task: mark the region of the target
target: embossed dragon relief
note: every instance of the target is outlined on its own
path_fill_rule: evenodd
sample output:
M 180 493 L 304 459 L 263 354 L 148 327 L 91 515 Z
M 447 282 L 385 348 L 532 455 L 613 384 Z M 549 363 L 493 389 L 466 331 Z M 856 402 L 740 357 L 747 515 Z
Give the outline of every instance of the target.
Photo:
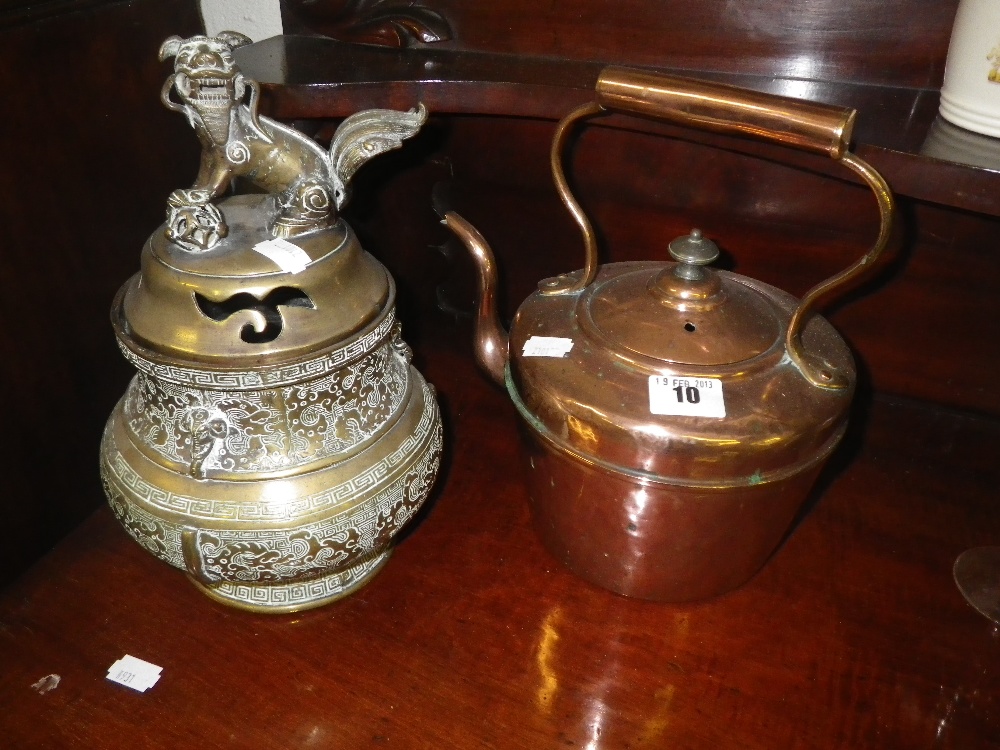
M 350 178 L 367 160 L 399 146 L 418 131 L 428 115 L 422 104 L 410 112 L 376 109 L 363 111 L 347 118 L 336 131 L 328 150 L 297 130 L 259 114 L 260 86 L 243 75 L 236 63 L 232 51 L 252 42 L 247 36 L 227 30 L 214 37 L 167 38 L 159 52 L 160 61 L 174 58 L 174 71 L 162 86 L 161 99 L 169 109 L 184 113 L 202 145 L 199 173 L 192 187 L 173 191 L 167 203 L 167 237 L 188 251 L 199 252 L 210 250 L 228 235 L 228 224 L 213 201 L 221 197 L 237 176 L 274 196 L 275 216 L 270 228 L 274 237 L 290 238 L 328 227 L 348 199 Z
M 212 469 L 232 473 L 256 473 L 297 466 L 341 454 L 373 438 L 399 409 L 407 390 L 409 357 L 399 337 L 352 364 L 317 379 L 273 389 L 242 391 L 220 391 L 180 386 L 139 371 L 127 390 L 124 406 L 125 423 L 141 444 L 148 446 L 167 461 L 189 467 L 190 476 L 205 478 Z
M 153 516 L 129 499 L 126 492 L 118 487 L 112 471 L 102 465 L 102 478 L 111 509 L 131 537 L 155 556 L 176 567 L 189 570 L 205 583 L 234 582 L 277 583 L 294 579 L 298 581 L 325 574 L 334 569 L 362 564 L 373 555 L 382 552 L 390 541 L 414 516 L 435 479 L 441 448 L 441 431 L 439 425 L 422 456 L 405 474 L 394 481 L 363 507 L 322 521 L 293 528 L 252 531 L 214 531 L 189 529 Z
M 102 462 L 101 475 L 104 492 L 112 512 L 131 537 L 150 553 L 176 567 L 184 567 L 179 528 L 164 521 L 142 510 L 128 499 L 123 491 L 119 490 Z
M 196 523 L 208 522 L 216 529 L 217 523 L 286 524 L 303 517 L 315 517 L 323 513 L 337 515 L 339 507 L 366 504 L 373 487 L 382 487 L 386 479 L 414 461 L 414 457 L 426 452 L 428 443 L 440 442 L 440 417 L 433 398 L 432 387 L 425 382 L 420 382 L 424 407 L 415 430 L 406 436 L 396 449 L 344 481 L 315 492 L 292 499 L 286 498 L 250 497 L 243 500 L 196 497 L 172 492 L 149 482 L 127 462 L 115 444 L 113 423 L 106 426 L 101 445 L 102 474 L 110 478 L 130 499 L 149 509 L 151 513 L 164 513 L 174 518 L 177 513 Z

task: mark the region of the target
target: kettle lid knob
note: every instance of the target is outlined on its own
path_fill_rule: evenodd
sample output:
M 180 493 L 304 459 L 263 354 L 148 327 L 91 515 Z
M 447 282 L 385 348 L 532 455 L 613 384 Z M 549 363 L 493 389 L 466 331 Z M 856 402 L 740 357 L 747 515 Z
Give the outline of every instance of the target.
M 719 257 L 719 249 L 716 243 L 705 237 L 700 229 L 694 227 L 688 235 L 679 237 L 670 242 L 668 248 L 671 256 L 683 265 L 677 269 L 681 276 L 691 278 L 697 278 L 701 276 L 700 271 L 695 267 L 710 264 Z

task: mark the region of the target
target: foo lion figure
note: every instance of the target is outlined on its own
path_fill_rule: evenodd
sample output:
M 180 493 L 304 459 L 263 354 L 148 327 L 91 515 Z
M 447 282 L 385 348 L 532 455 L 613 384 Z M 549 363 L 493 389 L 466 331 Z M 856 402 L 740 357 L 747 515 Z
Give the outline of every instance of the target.
M 168 201 L 167 237 L 190 251 L 201 252 L 211 249 L 229 233 L 220 210 L 212 202 L 226 191 L 234 177 L 243 177 L 277 198 L 277 216 L 271 228 L 273 236 L 286 238 L 301 235 L 328 226 L 348 198 L 348 181 L 362 164 L 373 157 L 400 146 L 403 140 L 414 135 L 427 118 L 423 104 L 413 111 L 365 110 L 347 118 L 337 129 L 328 152 L 299 131 L 258 114 L 259 88 L 256 82 L 243 76 L 234 60 L 232 50 L 252 42 L 241 33 L 226 31 L 216 36 L 170 37 L 160 46 L 159 61 L 175 58 L 174 71 L 162 87 L 161 100 L 167 108 L 184 113 L 202 144 L 200 168 L 193 187 L 173 191 Z M 176 102 L 171 95 L 175 90 L 180 100 Z

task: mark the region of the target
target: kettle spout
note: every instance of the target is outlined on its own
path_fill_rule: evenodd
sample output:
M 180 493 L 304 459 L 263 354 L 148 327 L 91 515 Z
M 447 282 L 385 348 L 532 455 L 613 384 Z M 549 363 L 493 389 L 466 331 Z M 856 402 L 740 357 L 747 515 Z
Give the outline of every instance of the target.
M 474 259 L 479 276 L 479 288 L 477 301 L 476 324 L 474 343 L 476 360 L 482 370 L 501 386 L 505 388 L 505 370 L 508 358 L 508 334 L 500 322 L 496 307 L 497 270 L 493 252 L 484 238 L 469 222 L 452 210 L 444 211 L 442 222 L 462 241 Z

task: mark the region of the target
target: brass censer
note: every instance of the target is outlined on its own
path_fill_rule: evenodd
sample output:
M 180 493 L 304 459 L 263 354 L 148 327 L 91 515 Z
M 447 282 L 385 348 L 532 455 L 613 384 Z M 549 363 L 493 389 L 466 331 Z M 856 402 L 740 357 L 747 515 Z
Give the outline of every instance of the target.
M 241 74 L 231 52 L 251 40 L 230 31 L 214 37 L 170 38 L 161 46 L 160 59 L 174 58 L 176 64 L 161 93 L 166 106 L 185 115 L 204 147 L 196 183 L 169 196 L 167 225 L 154 233 L 143 248 L 140 272 L 121 287 L 110 314 L 120 348 L 138 372 L 107 422 L 101 448 L 101 474 L 111 509 L 130 535 L 158 558 L 185 571 L 208 596 L 235 607 L 266 612 L 287 612 L 318 606 L 349 594 L 368 582 L 388 559 L 394 538 L 426 499 L 435 478 L 441 451 L 441 422 L 433 390 L 413 367 L 394 312 L 395 286 L 386 269 L 362 248 L 350 227 L 339 217 L 351 176 L 369 158 L 397 146 L 417 132 L 427 116 L 423 107 L 407 112 L 369 109 L 344 120 L 327 151 L 298 131 L 257 114 L 258 86 Z M 237 176 L 262 191 L 218 200 Z
M 581 577 L 624 595 L 672 602 L 712 597 L 739 586 L 761 568 L 783 538 L 823 464 L 843 436 L 855 384 L 855 368 L 849 349 L 831 325 L 812 310 L 819 299 L 871 267 L 888 241 L 894 207 L 886 182 L 869 166 L 848 151 L 855 111 L 683 78 L 613 67 L 601 72 L 594 101 L 570 113 L 558 126 L 550 155 L 557 189 L 586 238 L 585 268 L 542 282 L 516 313 L 508 335 L 496 317 L 494 298 L 497 279 L 493 254 L 482 236 L 459 215 L 439 205 L 445 224 L 460 236 L 478 263 L 481 285 L 476 346 L 479 363 L 509 394 L 521 414 L 528 447 L 527 473 L 534 520 L 546 547 Z M 569 190 L 562 167 L 563 146 L 576 123 L 611 111 L 655 117 L 690 127 L 751 136 L 830 156 L 857 174 L 874 191 L 882 220 L 874 246 L 854 265 L 811 289 L 801 301 L 767 284 L 706 266 L 718 256 L 718 247 L 696 230 L 668 245 L 675 262 L 597 263 L 596 241 L 589 220 Z

